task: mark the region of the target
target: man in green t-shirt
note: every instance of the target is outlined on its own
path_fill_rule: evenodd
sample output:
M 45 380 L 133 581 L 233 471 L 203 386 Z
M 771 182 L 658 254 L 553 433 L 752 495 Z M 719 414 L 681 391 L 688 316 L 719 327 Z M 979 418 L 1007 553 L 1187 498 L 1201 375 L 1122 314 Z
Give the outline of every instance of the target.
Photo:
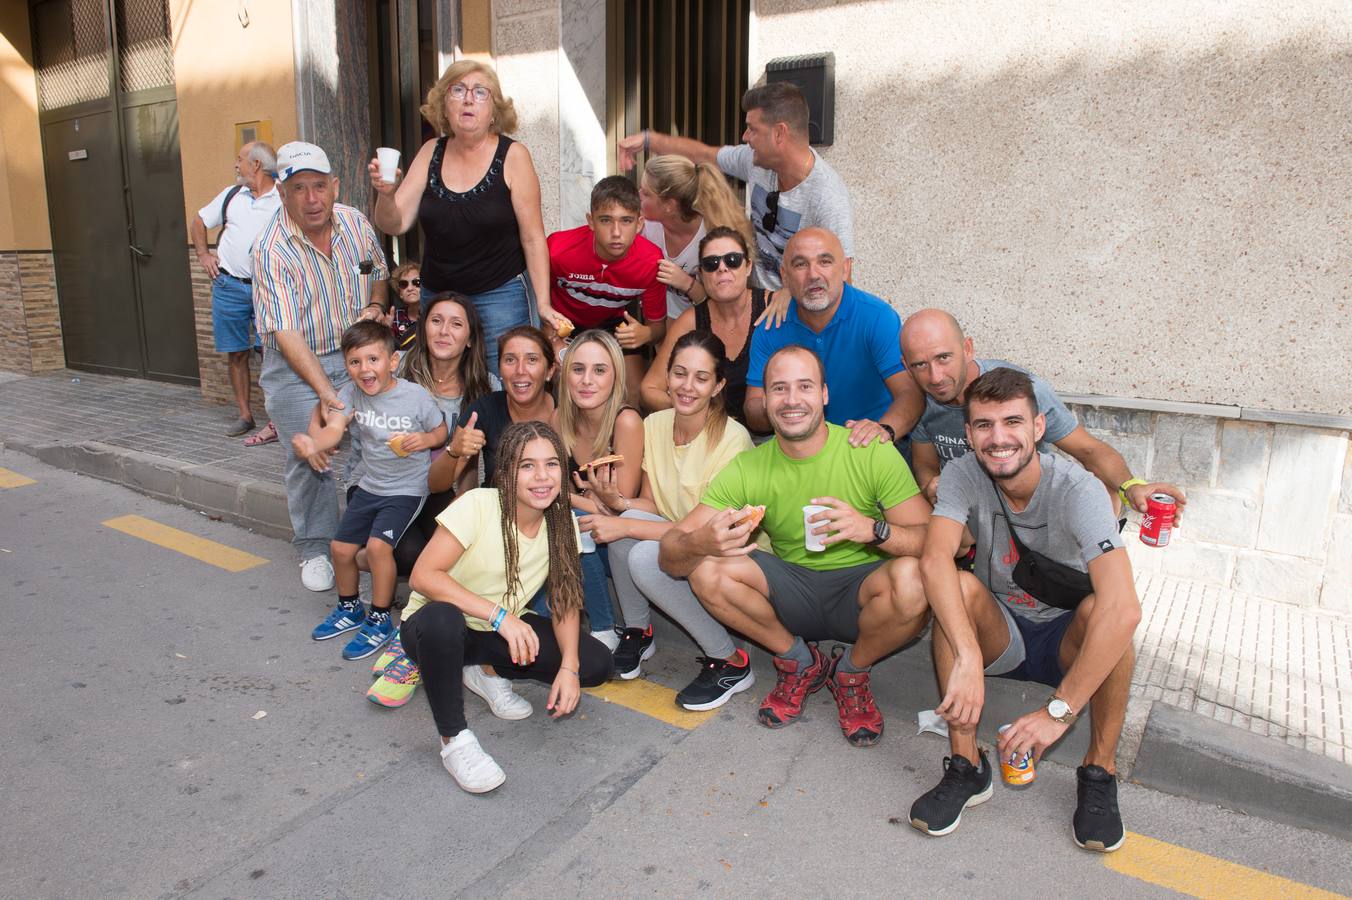
M 928 609 L 918 565 L 931 510 L 899 452 L 885 438 L 856 449 L 848 445 L 849 430 L 824 421 L 828 393 L 821 359 L 807 347 L 792 344 L 771 355 L 764 368 L 766 410 L 776 439 L 739 455 L 712 481 L 700 504 L 661 539 L 660 565 L 670 576 L 687 578 L 696 596 L 715 618 L 772 651 L 779 680 L 759 709 L 758 719 L 769 728 L 781 727 L 797 719 L 809 694 L 827 685 L 836 699 L 843 733 L 853 746 L 870 746 L 880 738 L 884 725 L 869 686 L 869 666 L 916 637 L 927 622 Z M 758 550 L 750 540 L 757 525 L 747 506 L 765 506 L 759 526 L 770 536 L 774 554 Z M 816 648 L 821 639 L 853 644 L 846 652 L 827 659 Z M 825 549 L 808 549 L 809 514 L 812 544 Z M 813 514 L 803 508 L 811 504 L 824 509 Z

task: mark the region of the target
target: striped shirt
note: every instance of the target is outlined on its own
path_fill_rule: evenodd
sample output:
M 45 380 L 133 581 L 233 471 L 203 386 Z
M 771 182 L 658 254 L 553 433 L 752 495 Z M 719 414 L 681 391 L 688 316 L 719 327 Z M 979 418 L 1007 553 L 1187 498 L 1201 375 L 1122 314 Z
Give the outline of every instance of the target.
M 258 331 L 267 347 L 277 349 L 275 331 L 299 331 L 313 352 L 319 355 L 339 350 L 342 332 L 359 317 L 362 308 L 370 302 L 373 282 L 389 279 L 384 254 L 375 230 L 363 214 L 348 205 L 334 203 L 330 257 L 323 254 L 306 238 L 284 207 L 259 234 L 255 245 L 253 297 Z M 361 273 L 362 263 L 370 263 L 367 274 Z

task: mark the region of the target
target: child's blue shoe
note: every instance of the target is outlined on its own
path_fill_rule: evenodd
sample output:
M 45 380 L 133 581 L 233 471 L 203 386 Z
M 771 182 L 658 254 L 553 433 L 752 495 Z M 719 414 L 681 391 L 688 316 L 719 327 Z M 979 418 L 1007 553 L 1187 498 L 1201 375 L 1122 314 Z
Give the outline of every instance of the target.
M 372 609 L 366 617 L 358 632 L 345 647 L 342 652 L 342 657 L 347 660 L 356 660 L 364 658 L 380 650 L 393 636 L 395 627 L 389 611 Z
M 359 601 L 340 601 L 333 611 L 312 631 L 312 638 L 317 641 L 327 640 L 362 626 L 366 611 L 365 605 Z

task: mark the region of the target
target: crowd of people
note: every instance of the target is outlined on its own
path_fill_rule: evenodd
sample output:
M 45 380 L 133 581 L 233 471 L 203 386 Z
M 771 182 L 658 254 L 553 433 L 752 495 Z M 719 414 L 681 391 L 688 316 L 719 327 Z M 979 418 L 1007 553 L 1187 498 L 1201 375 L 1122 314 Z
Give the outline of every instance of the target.
M 1041 682 L 1051 695 L 1000 733 L 997 758 L 1039 757 L 1088 709 L 1091 745 L 1078 771 L 1073 833 L 1080 847 L 1111 852 L 1126 838 L 1116 800 L 1115 759 L 1133 666 L 1132 635 L 1141 615 L 1120 528 L 1156 492 L 1187 503 L 1177 486 L 1137 479 L 1114 448 L 1090 436 L 1044 380 L 1009 361 L 980 358 L 950 312 L 922 308 L 903 321 L 893 305 L 852 283 L 853 229 L 847 186 L 808 143 L 807 105 L 794 87 L 772 82 L 746 92 L 744 144 L 719 148 L 646 130 L 619 141 L 621 168 L 645 155 L 641 180 L 609 175 L 594 186 L 586 225 L 546 235 L 530 151 L 511 137 L 517 114 L 490 66 L 467 60 L 449 66 L 421 109 L 435 133 L 391 179 L 371 160 L 372 219 L 337 201 L 340 186 L 324 149 L 303 142 L 245 146 L 236 169 L 243 185 L 205 206 L 193 236 L 213 282 L 218 350 L 228 353 L 240 411 L 234 432 L 249 431 L 248 351 L 261 341 L 264 402 L 285 450 L 288 506 L 304 587 L 337 596 L 312 638 L 346 637 L 344 659 L 375 658 L 369 699 L 389 708 L 406 705 L 420 684 L 431 708 L 446 769 L 466 792 L 493 791 L 507 776 L 467 726 L 464 689 L 482 698 L 496 717 L 520 720 L 534 711 L 513 680 L 545 682 L 551 716 L 571 714 L 584 687 L 639 676 L 656 651 L 651 608 L 666 614 L 700 648 L 695 674 L 675 698 L 687 710 L 713 710 L 756 683 L 748 643 L 771 653 L 775 680 L 756 713 L 768 729 L 792 725 L 813 693 L 828 689 L 849 746 L 876 745 L 885 728 L 871 685 L 874 664 L 930 633 L 951 748 L 937 785 L 914 800 L 909 821 L 930 836 L 954 831 L 964 810 L 992 796 L 992 763 L 976 739 L 987 676 Z M 423 259 L 389 270 L 380 238 L 417 227 L 425 237 Z M 412 590 L 399 621 L 393 606 L 400 577 Z M 216 255 L 205 246 L 206 227 L 226 226 Z M 747 184 L 747 207 L 736 200 L 728 176 Z M 370 597 L 360 597 L 360 572 L 370 572 Z M 344 474 L 332 471 L 345 434 Z

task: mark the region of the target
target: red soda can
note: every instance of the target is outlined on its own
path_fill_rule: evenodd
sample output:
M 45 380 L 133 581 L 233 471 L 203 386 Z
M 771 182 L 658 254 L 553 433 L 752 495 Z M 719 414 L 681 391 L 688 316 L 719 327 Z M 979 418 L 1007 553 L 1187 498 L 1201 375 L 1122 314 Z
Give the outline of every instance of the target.
M 1176 510 L 1176 500 L 1166 493 L 1155 493 L 1148 496 L 1146 511 L 1142 517 L 1139 532 L 1140 540 L 1149 546 L 1164 547 L 1169 543 Z

